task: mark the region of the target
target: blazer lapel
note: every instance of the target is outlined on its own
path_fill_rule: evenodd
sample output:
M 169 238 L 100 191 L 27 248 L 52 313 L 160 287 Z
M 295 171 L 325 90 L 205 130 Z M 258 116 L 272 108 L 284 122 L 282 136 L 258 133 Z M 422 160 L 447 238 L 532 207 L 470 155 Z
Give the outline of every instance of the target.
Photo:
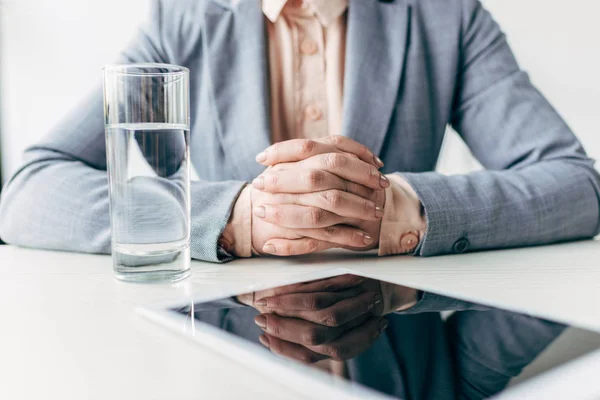
M 269 133 L 270 126 L 268 114 L 267 78 L 268 70 L 264 19 L 259 1 L 245 0 L 218 1 L 214 0 L 207 3 L 205 19 L 205 46 L 211 86 L 218 122 L 218 130 L 228 161 L 235 165 L 240 179 L 251 180 L 262 172 L 264 167 L 255 162 L 255 156 L 270 145 Z
M 376 154 L 380 153 L 397 100 L 405 58 L 408 34 L 410 27 L 410 9 L 405 0 L 382 1 L 350 0 L 348 12 L 348 23 L 345 78 L 344 85 L 344 109 L 343 135 L 354 139 L 369 147 Z

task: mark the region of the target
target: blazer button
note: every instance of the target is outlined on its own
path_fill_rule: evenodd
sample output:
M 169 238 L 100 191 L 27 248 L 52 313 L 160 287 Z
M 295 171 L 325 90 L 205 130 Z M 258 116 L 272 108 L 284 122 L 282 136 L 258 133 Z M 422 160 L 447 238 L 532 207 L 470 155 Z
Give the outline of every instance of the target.
M 463 253 L 467 251 L 469 247 L 469 240 L 466 238 L 461 238 L 454 243 L 453 248 L 454 253 L 459 254 Z

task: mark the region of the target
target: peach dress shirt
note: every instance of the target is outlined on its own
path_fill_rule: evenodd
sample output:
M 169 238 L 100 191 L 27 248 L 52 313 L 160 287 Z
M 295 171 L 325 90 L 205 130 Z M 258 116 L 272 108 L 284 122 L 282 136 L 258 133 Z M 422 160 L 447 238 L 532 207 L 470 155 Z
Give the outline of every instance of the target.
M 349 0 L 262 0 L 262 9 L 266 19 L 269 52 L 271 109 L 272 143 L 301 138 L 319 139 L 328 136 L 342 134 L 343 94 L 346 41 L 346 13 Z M 413 252 L 424 235 L 426 224 L 421 214 L 421 207 L 416 193 L 399 175 L 387 175 L 392 184 L 386 191 L 386 199 L 380 233 L 379 255 L 403 254 Z M 238 257 L 252 257 L 251 228 L 251 187 L 247 186 L 240 195 L 234 208 L 230 222 L 232 230 L 227 238 Z

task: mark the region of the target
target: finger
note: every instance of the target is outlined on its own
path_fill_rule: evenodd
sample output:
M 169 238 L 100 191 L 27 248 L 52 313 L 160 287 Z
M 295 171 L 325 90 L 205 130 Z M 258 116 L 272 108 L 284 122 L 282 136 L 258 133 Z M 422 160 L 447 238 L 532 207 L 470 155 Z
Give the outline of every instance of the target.
M 262 330 L 271 335 L 280 339 L 306 346 L 308 345 L 313 346 L 322 344 L 333 340 L 345 332 L 340 328 L 332 328 L 319 325 L 299 319 L 291 318 L 286 318 L 273 314 L 261 314 L 255 317 L 255 322 Z
M 297 164 L 294 168 L 283 170 L 268 170 L 252 181 L 253 188 L 270 193 L 309 193 L 320 192 L 328 190 L 338 190 L 354 194 L 366 199 L 372 198 L 374 194 L 374 190 L 363 185 L 343 179 L 333 173 L 319 169 L 301 168 L 300 171 Z
M 366 280 L 366 278 L 360 276 L 349 274 L 344 274 L 308 282 L 303 282 L 279 287 L 270 291 L 270 296 L 275 296 L 290 293 L 330 292 L 339 291 L 344 290 L 358 286 Z M 259 296 L 257 291 L 257 299 L 261 298 L 266 296 Z
M 259 340 L 261 344 L 274 353 L 280 356 L 292 359 L 307 364 L 312 364 L 330 357 L 316 353 L 301 345 L 295 343 L 287 342 L 267 334 L 259 336 Z
M 284 193 L 270 194 L 265 194 L 265 198 L 264 202 L 272 204 L 293 204 L 320 208 L 336 214 L 343 217 L 364 220 L 377 220 L 383 217 L 384 210 L 380 207 L 372 200 L 361 197 L 352 193 L 335 189 L 311 193 L 293 194 Z
M 318 141 L 332 145 L 346 153 L 349 153 L 355 155 L 362 160 L 368 163 L 373 163 L 376 167 L 380 168 L 384 166 L 384 164 L 382 160 L 371 152 L 369 148 L 354 140 L 340 135 L 333 135 L 318 140 Z
M 295 311 L 302 310 L 310 310 L 314 311 L 326 308 L 342 300 L 356 296 L 364 292 L 360 287 L 356 287 L 347 290 L 335 292 L 301 293 L 293 293 L 276 296 L 266 297 L 255 301 L 257 305 L 271 309 Z
M 255 322 L 262 330 L 270 335 L 283 340 L 307 346 L 315 346 L 330 342 L 336 339 L 348 331 L 362 324 L 372 316 L 364 316 L 356 319 L 343 326 L 337 327 L 328 327 L 297 318 L 282 317 L 276 314 L 270 313 L 255 316 Z
M 256 161 L 266 166 L 270 166 L 283 163 L 300 161 L 314 156 L 320 154 L 339 152 L 340 153 L 349 153 L 365 162 L 369 163 L 378 168 L 384 166 L 379 158 L 375 157 L 371 151 L 365 146 L 351 139 L 340 136 L 325 138 L 321 140 L 299 139 L 295 139 L 277 143 L 271 146 L 257 156 Z
M 335 153 L 330 153 L 326 154 L 321 154 L 302 161 L 297 164 L 303 168 L 320 171 L 327 171 L 348 181 L 360 184 L 375 190 L 379 190 L 384 189 L 390 186 L 389 179 L 384 175 L 375 167 L 361 160 L 356 159 L 343 154 Z
M 296 229 L 295 232 L 305 237 L 336 244 L 340 246 L 352 248 L 359 250 L 371 246 L 374 242 L 374 238 L 362 230 L 346 225 L 336 225 L 328 227 L 311 229 L 309 228 L 301 229 Z
M 338 224 L 342 222 L 343 218 L 331 212 L 319 208 L 285 204 L 261 204 L 254 207 L 253 212 L 254 216 L 272 224 L 287 228 L 322 228 Z
M 341 326 L 365 314 L 372 314 L 372 311 L 382 303 L 382 298 L 380 294 L 376 292 L 366 292 L 354 297 L 342 300 L 329 307 L 316 311 L 294 311 L 278 310 L 277 313 L 282 316 L 301 318 L 314 323 L 331 327 Z
M 337 361 L 344 361 L 352 358 L 360 354 L 365 351 L 375 342 L 388 326 L 387 320 L 379 317 L 374 317 L 365 323 L 353 329 L 331 342 L 321 345 L 308 347 L 309 349 L 316 353 L 328 356 Z
M 284 239 L 272 239 L 266 242 L 262 249 L 263 253 L 279 256 L 291 256 L 309 254 L 322 251 L 333 248 L 338 247 L 336 244 L 320 241 L 310 238 L 303 238 L 294 240 Z

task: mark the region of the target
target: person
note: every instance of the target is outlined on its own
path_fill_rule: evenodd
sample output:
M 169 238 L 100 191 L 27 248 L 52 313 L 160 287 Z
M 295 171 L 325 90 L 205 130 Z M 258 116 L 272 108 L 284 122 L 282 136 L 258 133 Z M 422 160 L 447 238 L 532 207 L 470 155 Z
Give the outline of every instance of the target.
M 218 263 L 253 254 L 296 255 L 341 246 L 359 249 L 378 249 L 380 255 L 405 253 L 421 256 L 539 244 L 592 237 L 598 233 L 598 173 L 570 129 L 519 68 L 500 29 L 478 1 L 278 0 L 251 1 L 183 0 L 155 0 L 150 22 L 121 54 L 120 63 L 157 62 L 185 65 L 191 70 L 191 158 L 200 179 L 192 184 L 192 258 Z M 0 234 L 6 242 L 32 247 L 99 253 L 111 251 L 102 97 L 99 89 L 61 124 L 25 152 L 25 161 L 4 188 L 0 210 Z M 455 128 L 486 170 L 466 175 L 446 176 L 433 172 L 447 124 Z
M 119 57 L 118 63 L 172 63 L 191 69 L 191 159 L 200 179 L 192 183 L 192 258 L 221 263 L 238 257 L 299 255 L 339 247 L 357 250 L 376 250 L 380 256 L 399 254 L 426 256 L 590 238 L 598 234 L 600 180 L 593 163 L 564 121 L 533 85 L 517 63 L 500 28 L 477 0 L 154 0 L 151 19 Z M 24 162 L 5 187 L 0 205 L 0 236 L 9 243 L 32 247 L 96 253 L 110 253 L 110 230 L 102 97 L 100 89 L 25 154 Z M 486 170 L 465 175 L 447 176 L 434 172 L 447 125 L 453 126 Z M 409 312 L 470 309 L 455 300 L 413 290 L 406 295 Z

